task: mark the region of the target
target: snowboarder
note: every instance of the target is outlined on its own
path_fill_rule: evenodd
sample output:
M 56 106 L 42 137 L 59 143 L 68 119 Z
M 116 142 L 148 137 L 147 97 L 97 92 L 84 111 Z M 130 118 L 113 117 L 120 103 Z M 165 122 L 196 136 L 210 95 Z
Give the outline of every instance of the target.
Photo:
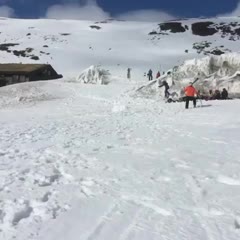
M 128 68 L 127 71 L 127 78 L 130 79 L 131 79 L 131 68 Z
M 168 85 L 167 81 L 164 80 L 160 86 L 159 84 L 159 88 L 163 87 L 164 85 L 165 89 L 165 98 L 167 99 L 168 98 L 170 94 L 168 90 L 169 90 L 169 83 Z
M 228 99 L 228 92 L 224 87 L 223 90 L 221 94 L 221 98 L 224 100 Z
M 160 78 L 161 74 L 160 75 L 160 71 L 158 71 L 156 77 L 156 79 Z
M 193 105 L 195 109 L 196 107 L 196 102 L 197 90 L 193 87 L 193 83 L 191 82 L 188 84 L 190 85 L 185 88 L 186 103 L 185 108 L 188 109 L 189 107 L 189 101 L 193 101 Z
M 147 73 L 149 81 L 153 80 L 153 73 L 151 69 L 148 71 L 148 75 Z

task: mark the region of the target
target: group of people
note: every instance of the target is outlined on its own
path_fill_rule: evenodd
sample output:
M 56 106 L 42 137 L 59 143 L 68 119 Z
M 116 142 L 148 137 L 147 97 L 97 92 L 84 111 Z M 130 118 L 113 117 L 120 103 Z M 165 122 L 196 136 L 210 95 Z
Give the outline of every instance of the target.
M 193 101 L 193 105 L 195 109 L 196 105 L 196 101 L 197 99 L 212 100 L 225 100 L 229 99 L 228 95 L 228 91 L 224 87 L 221 93 L 219 90 L 215 90 L 214 92 L 211 90 L 209 90 L 209 95 L 203 95 L 198 91 L 194 88 L 192 83 L 191 83 L 184 89 L 185 95 L 185 99 L 186 103 L 185 108 L 188 109 L 189 107 L 189 102 L 192 101 Z
M 196 90 L 194 86 L 192 85 L 195 83 L 190 82 L 188 86 L 185 88 L 184 89 L 184 94 L 185 96 L 181 99 L 186 102 L 185 107 L 187 110 L 189 107 L 189 102 L 193 100 L 193 104 L 194 108 L 196 107 L 197 99 L 212 100 L 224 100 L 229 99 L 228 95 L 228 92 L 225 87 L 221 92 L 219 90 L 215 90 L 213 93 L 213 90 L 209 90 L 209 94 L 201 94 L 201 92 Z M 168 99 L 170 95 L 169 90 L 170 88 L 168 82 L 165 80 L 164 80 L 159 83 L 159 88 L 164 87 L 164 90 L 165 98 Z M 147 74 L 149 82 L 153 80 L 153 71 L 150 69 Z M 156 75 L 156 79 L 159 79 L 161 76 L 161 74 L 159 70 Z M 167 74 L 171 74 L 169 71 Z M 163 71 L 163 75 L 165 74 Z
M 196 107 L 197 99 L 212 100 L 224 100 L 229 99 L 228 96 L 228 91 L 224 87 L 221 93 L 219 90 L 215 90 L 214 92 L 211 90 L 210 90 L 208 95 L 202 95 L 199 90 L 198 92 L 191 81 L 188 86 L 184 88 L 184 95 L 185 95 L 182 99 L 184 102 L 185 100 L 185 108 L 188 109 L 189 107 L 189 102 L 192 101 L 193 101 L 193 105 L 195 109 Z M 165 80 L 160 83 L 159 88 L 164 87 L 165 89 L 165 98 L 168 99 L 170 95 L 169 90 L 170 88 L 168 82 Z
M 224 100 L 229 99 L 228 92 L 226 89 L 227 88 L 223 88 L 222 92 L 218 91 L 220 90 L 215 90 L 214 92 L 211 90 L 209 90 L 209 94 L 207 95 L 200 94 L 200 93 L 198 94 L 201 99 L 210 100 Z
M 152 69 L 150 69 L 147 74 L 149 82 L 150 81 L 154 80 L 153 79 L 153 73 Z M 161 76 L 161 74 L 159 70 L 156 75 L 156 79 L 160 78 Z M 165 73 L 166 72 L 163 72 L 163 76 Z

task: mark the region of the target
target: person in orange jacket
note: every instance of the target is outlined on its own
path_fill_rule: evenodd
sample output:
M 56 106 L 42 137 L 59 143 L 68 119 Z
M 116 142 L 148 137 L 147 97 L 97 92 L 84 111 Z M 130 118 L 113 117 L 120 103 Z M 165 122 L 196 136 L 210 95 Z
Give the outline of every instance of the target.
M 193 101 L 193 105 L 195 109 L 196 105 L 197 90 L 193 87 L 193 85 L 190 81 L 189 85 L 190 86 L 188 86 L 184 89 L 186 98 L 186 104 L 185 108 L 188 109 L 189 107 L 189 101 Z

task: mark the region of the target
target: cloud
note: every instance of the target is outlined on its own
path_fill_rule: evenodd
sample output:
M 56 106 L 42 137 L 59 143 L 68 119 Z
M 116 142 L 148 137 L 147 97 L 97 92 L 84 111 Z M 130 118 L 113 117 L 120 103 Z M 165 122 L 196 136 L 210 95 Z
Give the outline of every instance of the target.
M 232 13 L 228 14 L 231 16 L 240 16 L 240 1 L 237 6 Z
M 234 10 L 231 12 L 219 15 L 219 17 L 225 17 L 236 16 L 240 16 L 240 2 L 239 2 Z
M 5 5 L 4 5 L 0 7 L 0 17 L 11 18 L 9 17 L 14 17 L 15 15 L 14 9 L 11 8 Z
M 164 21 L 177 18 L 167 13 L 159 10 L 140 10 L 128 12 L 114 16 L 107 12 L 99 6 L 96 0 L 89 0 L 85 1 L 85 4 L 79 4 L 79 0 L 63 0 L 63 4 L 55 5 L 49 7 L 46 14 L 46 18 L 57 19 L 66 19 L 89 20 L 95 20 L 95 21 L 108 19 L 113 18 L 120 20 L 135 21 L 143 21 L 147 22 L 156 21 Z
M 137 21 L 152 22 L 157 21 L 157 22 L 161 21 L 165 21 L 177 18 L 165 12 L 158 10 L 138 10 L 136 11 L 131 11 L 126 13 L 120 14 L 122 15 L 117 16 L 117 19 L 131 21 Z
M 47 18 L 60 19 L 68 19 L 89 20 L 103 20 L 109 18 L 110 18 L 110 14 L 106 12 L 100 7 L 99 6 L 96 1 L 92 0 L 88 0 L 84 5 L 78 3 L 74 3 L 77 1 L 71 1 L 62 5 L 55 5 L 48 8 L 46 15 Z

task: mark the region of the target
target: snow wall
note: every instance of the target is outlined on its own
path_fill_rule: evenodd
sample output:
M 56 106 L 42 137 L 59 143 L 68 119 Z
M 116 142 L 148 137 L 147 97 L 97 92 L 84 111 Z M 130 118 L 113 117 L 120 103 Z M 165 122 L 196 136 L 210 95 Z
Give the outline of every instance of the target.
M 170 87 L 170 92 L 175 96 L 179 97 L 183 96 L 183 88 L 191 82 L 193 82 L 196 78 L 200 78 L 195 85 L 197 89 L 206 94 L 208 93 L 210 89 L 215 90 L 219 90 L 221 91 L 224 87 L 228 90 L 231 97 L 240 97 L 240 53 L 230 53 L 219 56 L 211 56 L 205 57 L 201 59 L 194 59 L 185 61 L 182 65 L 175 67 L 169 71 L 169 74 L 165 74 L 160 78 L 146 84 L 137 90 L 137 95 L 141 95 L 145 97 L 163 97 L 164 89 L 159 89 L 159 85 L 163 80 L 167 81 Z
M 110 83 L 110 77 L 111 75 L 108 70 L 103 69 L 98 66 L 91 66 L 85 70 L 77 77 L 76 81 L 81 83 L 88 84 L 97 84 L 106 85 Z

